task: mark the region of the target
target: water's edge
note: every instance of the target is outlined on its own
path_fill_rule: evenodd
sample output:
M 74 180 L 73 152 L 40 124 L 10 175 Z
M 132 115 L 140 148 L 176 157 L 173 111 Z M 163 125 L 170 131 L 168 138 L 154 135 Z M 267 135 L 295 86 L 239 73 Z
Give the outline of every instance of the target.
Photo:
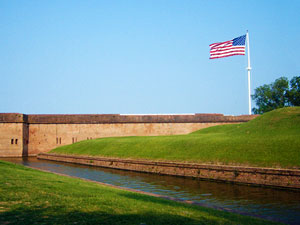
M 45 160 L 40 160 L 36 158 L 13 158 L 4 160 L 43 170 L 46 171 L 90 181 L 105 185 L 135 192 L 168 199 L 226 211 L 289 224 L 300 224 L 300 192 L 288 189 L 282 189 L 267 187 L 260 187 L 248 185 L 240 185 L 229 183 L 208 181 L 195 178 L 171 176 L 159 174 L 154 174 L 99 167 Z
M 237 183 L 242 183 L 250 185 L 256 185 L 276 187 L 280 188 L 299 189 L 300 191 L 300 170 L 266 168 L 234 166 L 209 165 L 190 163 L 185 163 L 165 162 L 146 160 L 134 160 L 110 158 L 85 156 L 80 156 L 46 153 L 42 153 L 37 156 L 39 160 L 42 159 L 63 162 L 75 163 L 85 165 L 94 166 L 142 172 L 188 177 L 192 177 L 200 179 L 205 179 L 214 180 Z
M 123 190 L 137 193 L 142 194 L 149 196 L 160 198 L 187 204 L 195 205 L 199 206 L 227 212 L 234 213 L 242 215 L 254 217 L 262 219 L 264 219 L 276 222 L 282 222 L 282 221 L 274 219 L 275 218 L 267 218 L 263 216 L 253 214 L 240 211 L 232 209 L 221 207 L 210 205 L 193 201 L 185 200 L 180 199 L 171 197 L 143 191 L 129 188 L 123 187 L 118 186 L 97 181 L 84 178 L 81 178 L 64 174 L 41 169 L 29 166 L 26 167 L 36 170 L 38 170 L 44 172 L 56 174 L 56 175 L 68 177 L 82 180 L 88 182 L 90 182 L 109 187 L 111 188 Z

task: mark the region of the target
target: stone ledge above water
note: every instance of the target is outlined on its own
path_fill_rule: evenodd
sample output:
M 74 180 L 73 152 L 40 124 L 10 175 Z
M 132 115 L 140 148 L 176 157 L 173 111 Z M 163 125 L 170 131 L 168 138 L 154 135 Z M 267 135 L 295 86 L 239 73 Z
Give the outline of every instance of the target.
M 63 162 L 73 163 L 87 165 L 126 170 L 176 176 L 191 177 L 201 179 L 206 179 L 254 185 L 267 186 L 296 189 L 300 190 L 300 170 L 267 168 L 251 167 L 233 166 L 213 165 L 190 163 L 186 163 L 140 160 L 123 159 L 100 157 L 66 155 L 58 154 L 42 153 L 38 155 L 38 159 L 42 159 Z

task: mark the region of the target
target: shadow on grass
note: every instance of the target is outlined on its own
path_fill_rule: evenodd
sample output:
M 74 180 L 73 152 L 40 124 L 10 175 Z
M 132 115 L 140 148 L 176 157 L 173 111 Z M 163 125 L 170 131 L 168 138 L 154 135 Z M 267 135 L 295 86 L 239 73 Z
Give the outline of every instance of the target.
M 12 224 L 16 225 L 20 224 L 24 225 L 43 224 L 109 224 L 116 225 L 120 224 L 141 225 L 157 225 L 164 224 L 168 225 L 181 224 L 216 224 L 216 221 L 205 219 L 207 218 L 202 218 L 198 220 L 188 218 L 181 216 L 166 214 L 155 213 L 135 214 L 111 214 L 99 212 L 82 212 L 78 211 L 64 212 L 63 209 L 58 209 L 56 210 L 47 208 L 49 209 L 43 209 L 25 210 L 19 209 L 0 213 L 0 224 Z
M 174 201 L 170 201 L 168 197 L 167 196 L 157 197 L 156 197 L 145 195 L 139 193 L 123 192 L 125 193 L 121 193 L 118 195 L 126 198 L 133 199 L 139 201 L 147 202 L 152 203 L 163 204 L 161 205 L 171 206 L 175 204 L 181 204 Z
M 213 209 L 218 211 L 221 214 L 226 214 L 226 212 L 219 207 L 214 206 L 210 205 L 200 204 L 194 203 L 196 204 L 189 204 L 184 201 L 185 200 L 176 199 L 169 197 L 165 196 L 154 198 L 152 197 L 154 196 L 143 195 L 132 193 L 123 193 L 118 195 L 125 197 L 129 199 L 133 199 L 137 201 L 142 201 L 146 203 L 156 203 L 161 205 L 170 206 L 178 205 L 179 206 L 184 206 L 181 204 L 185 203 L 184 207 L 191 208 L 201 207 L 201 211 L 203 212 L 207 212 L 212 213 L 212 211 Z

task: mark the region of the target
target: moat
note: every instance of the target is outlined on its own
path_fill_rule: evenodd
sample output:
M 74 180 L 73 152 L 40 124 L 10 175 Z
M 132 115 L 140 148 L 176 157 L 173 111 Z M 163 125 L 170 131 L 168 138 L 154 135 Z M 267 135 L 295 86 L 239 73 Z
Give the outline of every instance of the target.
M 41 169 L 77 177 L 101 182 L 114 185 L 143 191 L 162 195 L 184 200 L 188 200 L 202 203 L 209 206 L 227 209 L 236 210 L 242 213 L 256 215 L 260 217 L 277 221 L 289 224 L 300 224 L 300 191 L 294 191 L 270 188 L 241 185 L 184 178 L 171 176 L 164 176 L 153 174 L 142 173 L 95 167 L 66 163 L 62 163 L 43 160 L 39 160 L 34 158 L 8 158 L 4 160 Z

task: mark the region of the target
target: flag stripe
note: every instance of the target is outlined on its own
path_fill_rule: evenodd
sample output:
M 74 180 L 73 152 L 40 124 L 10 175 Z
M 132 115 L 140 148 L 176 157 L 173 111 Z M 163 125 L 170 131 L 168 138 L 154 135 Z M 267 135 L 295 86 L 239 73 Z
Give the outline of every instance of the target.
M 211 56 L 216 55 L 226 54 L 231 53 L 236 53 L 234 52 L 241 54 L 245 54 L 245 51 L 243 50 L 237 50 L 231 49 L 233 50 L 221 51 L 223 52 L 218 51 L 218 52 L 211 53 Z
M 229 53 L 231 54 L 226 54 L 213 56 L 209 57 L 212 59 L 217 58 L 221 58 L 230 56 L 239 55 L 243 55 L 245 54 L 233 53 Z
M 214 54 L 223 53 L 235 51 L 238 52 L 245 52 L 245 48 L 239 48 L 241 47 L 237 48 L 233 47 L 232 48 L 228 48 L 221 50 L 213 50 L 209 53 Z
M 214 43 L 210 45 L 210 59 L 221 58 L 236 55 L 245 55 L 245 41 L 246 35 L 244 35 L 237 38 L 235 38 L 232 40 L 218 43 Z
M 236 54 L 245 55 L 245 53 L 244 52 L 240 52 L 232 51 L 230 52 L 220 53 L 216 54 L 212 54 L 211 57 L 223 55 L 235 54 L 236 52 Z
M 244 54 L 229 54 L 231 55 L 218 56 L 214 57 L 210 57 L 210 59 L 224 58 L 225 57 L 239 55 L 246 55 Z
M 214 51 L 210 53 L 213 54 L 220 54 L 228 52 L 236 51 L 237 52 L 245 52 L 245 49 L 226 49 L 228 50 L 218 51 Z
M 245 47 L 225 47 L 227 48 L 223 48 L 222 51 L 226 51 L 234 49 L 238 51 L 240 50 L 243 51 L 245 50 Z M 221 50 L 215 49 L 214 49 L 210 51 L 211 53 L 218 52 Z
M 232 39 L 231 41 L 229 41 L 218 43 L 214 43 L 208 46 L 212 47 L 224 44 L 231 43 L 232 43 Z
M 231 52 L 229 53 L 219 54 L 215 55 L 211 55 L 210 59 L 211 58 L 223 56 L 229 56 L 234 54 L 241 55 L 246 55 L 243 53 Z

